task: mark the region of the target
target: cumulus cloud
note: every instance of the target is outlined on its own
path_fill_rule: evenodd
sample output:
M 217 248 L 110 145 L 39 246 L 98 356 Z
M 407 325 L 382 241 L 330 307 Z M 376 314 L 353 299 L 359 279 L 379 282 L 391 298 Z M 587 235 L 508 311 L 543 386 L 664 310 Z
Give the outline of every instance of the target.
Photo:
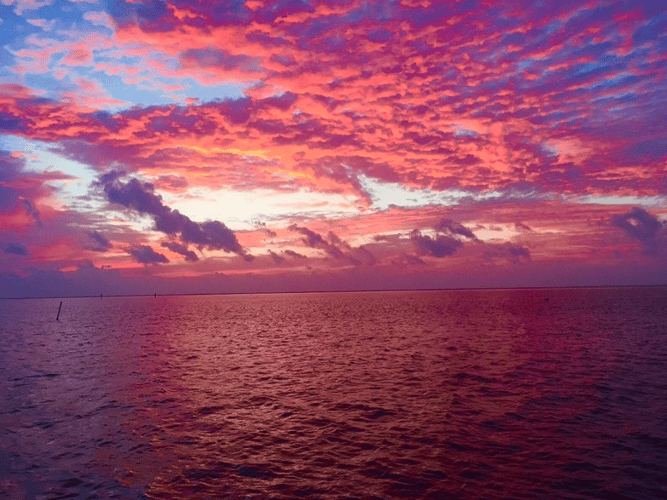
M 18 255 L 23 256 L 28 255 L 28 249 L 23 245 L 19 243 L 10 243 L 5 246 L 5 253 L 8 254 Z
M 85 247 L 86 249 L 98 252 L 104 252 L 111 248 L 112 246 L 111 242 L 97 231 L 92 231 L 87 234 L 93 242 L 93 244 L 88 245 Z
M 20 175 L 20 171 L 23 166 L 22 162 L 16 158 L 13 158 L 8 152 L 0 151 L 0 211 L 11 210 L 19 198 L 20 190 L 16 185 Z
M 577 229 L 561 208 L 542 206 L 540 217 L 531 216 L 537 201 L 584 193 L 603 195 L 663 195 L 665 154 L 664 63 L 655 57 L 665 45 L 663 12 L 648 2 L 539 3 L 498 3 L 492 15 L 479 2 L 346 2 L 264 1 L 207 2 L 147 0 L 101 3 L 76 10 L 85 20 L 55 39 L 29 26 L 11 42 L 17 81 L 31 83 L 37 74 L 52 74 L 73 91 L 62 94 L 0 84 L 0 133 L 39 142 L 100 172 L 120 159 L 137 180 L 119 177 L 104 184 L 106 198 L 152 220 L 173 250 L 187 259 L 204 248 L 222 249 L 248 258 L 231 230 L 220 222 L 198 223 L 167 206 L 158 193 L 169 191 L 185 197 L 186 186 L 241 190 L 265 189 L 286 192 L 333 193 L 351 200 L 345 209 L 356 210 L 367 190 L 367 211 L 352 222 L 338 219 L 336 228 L 355 226 L 355 233 L 394 232 L 397 238 L 367 247 L 387 262 L 402 252 L 413 253 L 401 261 L 417 263 L 460 253 L 491 259 L 527 260 L 531 254 L 524 246 L 487 244 L 477 240 L 475 223 L 511 225 L 520 220 L 539 227 L 557 227 L 540 235 L 517 222 L 516 228 L 542 257 L 564 260 L 562 249 L 582 257 L 599 240 Z M 16 232 L 0 236 L 5 243 L 18 235 L 38 255 L 34 240 L 22 238 L 42 218 L 52 228 L 53 215 L 43 191 L 60 194 L 33 171 L 8 179 L 0 164 L 0 225 L 14 223 Z M 627 234 L 650 255 L 664 254 L 663 224 L 640 212 L 617 216 L 604 230 Z M 374 262 L 370 251 L 346 244 L 347 232 L 300 234 L 309 251 L 345 263 Z M 243 91 L 245 97 L 208 101 L 214 87 L 249 77 L 262 83 Z M 428 203 L 432 210 L 420 218 L 381 209 L 387 199 L 403 203 L 413 188 L 417 206 Z M 109 85 L 124 89 L 137 106 L 112 106 L 99 99 Z M 263 249 L 262 265 L 304 255 Z M 23 12 L 51 0 L 1 0 Z M 136 236 L 118 225 L 113 239 L 130 243 Z M 445 213 L 435 204 L 469 193 Z M 149 88 L 160 89 L 150 105 L 140 105 Z M 468 227 L 440 215 L 463 214 Z M 472 206 L 494 206 L 482 217 Z M 92 247 L 103 250 L 105 244 L 91 236 Z M 141 181 L 142 174 L 157 179 L 154 186 Z M 61 2 L 39 16 L 51 18 Z M 104 227 L 100 221 L 74 227 Z M 402 200 L 392 194 L 392 186 L 400 189 Z M 609 222 L 613 208 L 599 217 Z M 77 208 L 61 204 L 58 213 Z M 415 226 L 423 231 L 407 237 Z M 275 232 L 262 228 L 273 239 Z
M 391 262 L 394 266 L 404 268 L 408 266 L 423 266 L 427 264 L 417 256 L 408 254 L 403 252 L 398 257 L 393 259 Z
M 285 261 L 285 258 L 271 250 L 269 250 L 269 254 L 277 265 Z
M 433 227 L 438 232 L 447 233 L 453 236 L 458 235 L 462 236 L 469 239 L 476 240 L 477 238 L 472 231 L 461 224 L 457 222 L 450 219 L 443 219 Z
M 653 256 L 658 256 L 667 254 L 667 225 L 652 214 L 639 207 L 635 207 L 625 214 L 611 216 L 611 224 L 622 229 L 632 238 L 640 242 L 646 255 Z
M 410 239 L 418 255 L 426 255 L 439 258 L 450 257 L 466 244 L 471 243 L 482 249 L 482 257 L 488 260 L 502 259 L 517 263 L 530 260 L 530 251 L 525 247 L 510 242 L 500 243 L 487 243 L 479 240 L 471 230 L 463 225 L 450 219 L 442 219 L 433 227 L 436 232 L 435 236 L 424 235 L 416 228 L 410 234 Z M 404 258 L 402 262 L 409 263 Z
M 342 250 L 337 247 L 334 243 L 326 241 L 321 235 L 305 227 L 301 227 L 293 224 L 288 227 L 289 230 L 298 232 L 305 236 L 302 240 L 305 245 L 312 248 L 317 248 L 325 251 L 325 253 L 338 260 L 344 259 L 344 254 Z
M 154 220 L 155 230 L 171 235 L 178 235 L 184 244 L 190 243 L 203 248 L 215 249 L 236 253 L 246 260 L 253 260 L 252 256 L 246 253 L 238 241 L 233 231 L 220 221 L 212 220 L 201 223 L 195 222 L 178 211 L 166 206 L 162 201 L 162 197 L 154 192 L 154 186 L 150 183 L 142 182 L 133 177 L 123 182 L 124 173 L 113 171 L 100 176 L 97 185 L 102 188 L 107 199 L 112 202 L 134 210 L 139 213 L 151 216 Z
M 307 259 L 308 258 L 304 255 L 289 249 L 282 252 L 284 254 L 293 258 L 303 260 Z
M 259 230 L 265 233 L 269 238 L 273 238 L 277 236 L 277 233 L 267 227 L 266 223 L 258 219 L 254 219 L 252 222 L 254 227 Z
M 22 198 L 21 201 L 26 211 L 33 219 L 37 225 L 41 227 L 43 225 L 40 217 L 40 213 L 32 202 L 26 198 Z
M 525 224 L 520 222 L 515 222 L 515 228 L 520 231 L 525 231 L 532 232 L 533 230 L 532 228 Z
M 72 178 L 57 171 L 48 171 L 38 172 L 26 169 L 25 156 L 0 149 L 0 213 L 16 213 L 23 211 L 28 214 L 36 226 L 41 227 L 43 223 L 40 212 L 37 207 L 37 203 L 44 204 L 42 200 L 51 196 L 55 190 L 48 182 Z M 0 110 L 0 129 L 2 120 L 2 114 Z
M 165 255 L 155 252 L 150 246 L 144 245 L 136 245 L 126 250 L 131 255 L 140 263 L 145 264 L 149 264 L 168 263 L 169 261 Z
M 322 250 L 328 255 L 336 260 L 341 261 L 348 262 L 356 266 L 363 264 L 374 266 L 376 260 L 372 253 L 362 246 L 358 247 L 353 247 L 344 241 L 333 232 L 329 232 L 326 238 L 319 234 L 305 227 L 293 224 L 288 227 L 289 230 L 301 233 L 305 237 L 301 240 L 306 246 Z
M 438 235 L 433 238 L 426 235 L 422 235 L 420 231 L 416 229 L 410 233 L 410 238 L 418 255 L 428 255 L 439 258 L 453 255 L 459 248 L 463 246 L 463 243 L 457 239 L 446 235 Z
M 484 248 L 483 257 L 489 260 L 504 259 L 516 263 L 524 262 L 532 260 L 531 259 L 529 248 L 508 242 L 499 244 L 486 243 Z
M 160 243 L 162 247 L 184 256 L 186 261 L 195 262 L 199 260 L 199 259 L 195 252 L 189 249 L 186 245 L 173 241 L 164 241 Z

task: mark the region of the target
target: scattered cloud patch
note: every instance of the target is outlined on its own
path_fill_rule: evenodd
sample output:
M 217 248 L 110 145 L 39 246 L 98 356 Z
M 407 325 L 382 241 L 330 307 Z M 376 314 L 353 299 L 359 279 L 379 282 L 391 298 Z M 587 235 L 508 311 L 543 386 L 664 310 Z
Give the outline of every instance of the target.
M 246 253 L 239 243 L 233 231 L 220 221 L 211 220 L 200 223 L 195 222 L 177 210 L 172 209 L 164 204 L 161 196 L 155 193 L 153 184 L 133 178 L 123 181 L 125 173 L 116 171 L 112 171 L 100 176 L 95 185 L 101 187 L 106 197 L 109 201 L 133 210 L 140 214 L 152 216 L 154 223 L 154 229 L 165 234 L 179 236 L 183 244 L 189 243 L 204 248 L 222 250 L 239 254 L 246 260 L 252 260 L 252 256 Z
M 28 248 L 23 245 L 19 243 L 10 243 L 5 246 L 4 250 L 6 254 L 10 254 L 15 255 L 24 256 L 28 255 Z
M 404 252 L 395 258 L 390 262 L 395 266 L 400 268 L 404 268 L 410 266 L 426 266 L 427 264 L 424 260 L 414 255 L 408 254 Z
M 306 260 L 307 258 L 306 256 L 295 251 L 287 249 L 283 251 L 283 254 L 293 258 L 296 259 L 302 260 Z
M 83 14 L 83 19 L 88 21 L 94 25 L 108 28 L 114 30 L 113 20 L 106 12 L 102 11 L 88 11 Z
M 289 230 L 300 233 L 305 236 L 301 241 L 308 247 L 322 250 L 329 256 L 338 261 L 346 262 L 356 266 L 363 264 L 371 266 L 375 264 L 376 260 L 372 253 L 362 246 L 358 247 L 353 247 L 343 240 L 331 230 L 326 238 L 319 234 L 305 227 L 293 224 L 288 227 Z
M 263 222 L 255 218 L 252 222 L 254 228 L 255 228 L 263 232 L 267 237 L 271 238 L 275 238 L 277 235 L 277 233 L 267 227 L 266 223 Z
M 280 264 L 285 261 L 285 257 L 282 256 L 271 250 L 269 250 L 269 254 L 273 260 L 275 264 Z
M 498 244 L 494 243 L 485 243 L 484 248 L 483 255 L 485 259 L 492 260 L 498 259 L 505 260 L 515 263 L 519 263 L 526 262 L 531 260 L 531 255 L 529 249 L 526 247 L 508 242 Z
M 55 19 L 48 21 L 50 20 L 40 19 L 27 19 L 26 21 L 30 24 L 42 28 L 43 30 L 48 32 L 51 31 L 54 26 L 56 22 L 56 20 Z
M 112 246 L 111 242 L 105 237 L 97 231 L 92 231 L 87 234 L 93 243 L 86 246 L 87 249 L 97 252 L 105 252 L 111 248 Z
M 41 227 L 43 224 L 40 218 L 40 213 L 32 202 L 26 198 L 22 198 L 21 201 L 25 209 L 27 214 L 31 216 L 37 225 Z
M 519 231 L 524 231 L 533 232 L 533 229 L 527 225 L 520 222 L 515 222 L 515 228 Z
M 441 233 L 449 234 L 453 236 L 459 235 L 472 240 L 477 240 L 477 238 L 472 231 L 461 224 L 457 222 L 450 219 L 442 219 L 434 226 L 434 230 Z
M 182 244 L 178 242 L 172 241 L 161 241 L 161 246 L 170 250 L 185 257 L 185 260 L 189 262 L 195 262 L 199 260 L 199 259 L 196 253 L 188 248 L 187 245 Z
M 611 218 L 611 224 L 623 230 L 632 238 L 640 242 L 646 255 L 653 256 L 662 256 L 667 254 L 667 224 L 659 219 L 654 215 L 639 207 L 634 207 L 627 214 L 616 215 Z
M 151 264 L 168 263 L 169 261 L 165 255 L 155 252 L 150 246 L 144 245 L 138 245 L 128 248 L 127 252 L 134 257 L 137 262 L 144 264 Z
M 53 0 L 2 0 L 3 4 L 8 6 L 15 5 L 14 12 L 19 16 L 23 15 L 24 12 L 30 10 L 37 10 L 43 7 L 51 5 L 53 2 Z
M 464 244 L 459 240 L 447 235 L 439 235 L 432 237 L 426 235 L 422 235 L 420 231 L 416 229 L 410 233 L 410 238 L 418 255 L 426 255 L 441 258 L 453 255 Z

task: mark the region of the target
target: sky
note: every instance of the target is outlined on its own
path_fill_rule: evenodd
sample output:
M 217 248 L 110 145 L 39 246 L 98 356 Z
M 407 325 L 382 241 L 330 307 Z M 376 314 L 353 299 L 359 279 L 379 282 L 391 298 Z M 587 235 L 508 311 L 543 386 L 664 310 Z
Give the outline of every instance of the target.
M 667 284 L 667 4 L 664 0 L 602 1 L 352 1 L 0 0 L 0 297 L 178 293 L 272 292 L 283 291 Z

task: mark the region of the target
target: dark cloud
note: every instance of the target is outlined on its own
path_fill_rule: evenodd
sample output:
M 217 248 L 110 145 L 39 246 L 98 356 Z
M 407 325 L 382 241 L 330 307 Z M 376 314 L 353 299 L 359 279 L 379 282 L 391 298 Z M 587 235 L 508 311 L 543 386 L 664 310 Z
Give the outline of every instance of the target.
M 338 260 L 344 259 L 345 255 L 343 251 L 337 247 L 334 243 L 328 242 L 319 234 L 305 227 L 301 227 L 294 224 L 288 227 L 289 230 L 298 232 L 305 236 L 302 240 L 305 245 L 312 248 L 317 248 L 325 251 L 329 255 Z
M 398 267 L 404 268 L 408 266 L 423 266 L 427 264 L 417 256 L 404 253 L 401 253 L 399 257 L 396 258 L 391 261 L 392 264 Z
M 277 265 L 285 261 L 285 257 L 283 257 L 280 255 L 276 253 L 271 250 L 269 250 L 269 254 Z
M 22 198 L 21 201 L 26 211 L 33 219 L 38 226 L 43 226 L 42 222 L 40 218 L 40 213 L 32 202 L 28 199 Z
M 252 222 L 253 222 L 253 226 L 257 229 L 265 233 L 268 237 L 273 238 L 277 236 L 276 232 L 268 228 L 266 224 L 260 220 L 255 218 Z
M 373 254 L 369 250 L 363 246 L 352 249 L 352 253 L 355 258 L 368 266 L 372 266 L 376 264 L 377 260 Z
M 307 258 L 306 256 L 294 251 L 290 250 L 286 250 L 282 253 L 293 258 L 302 260 Z
M 199 260 L 198 257 L 194 251 L 190 250 L 187 246 L 177 242 L 171 241 L 165 241 L 161 243 L 162 247 L 184 256 L 186 261 L 195 262 Z
M 624 230 L 632 238 L 637 240 L 642 244 L 645 255 L 656 256 L 667 254 L 667 226 L 655 216 L 643 209 L 638 207 L 633 207 L 628 213 L 620 215 L 616 215 L 611 218 L 611 224 Z
M 356 266 L 363 264 L 374 265 L 376 260 L 372 253 L 362 246 L 358 247 L 353 247 L 339 237 L 332 231 L 329 232 L 326 239 L 321 235 L 307 228 L 293 224 L 288 227 L 289 230 L 298 232 L 305 236 L 302 240 L 306 246 L 323 250 L 328 255 L 339 261 L 343 261 L 348 262 Z
M 463 243 L 457 239 L 446 235 L 438 235 L 434 238 L 423 235 L 416 229 L 410 233 L 410 238 L 416 250 L 419 255 L 430 255 L 439 258 L 453 255 L 459 248 L 463 246 Z
M 7 132 L 21 132 L 25 131 L 24 122 L 20 118 L 8 113 L 4 112 L 0 112 L 0 130 Z
M 19 243 L 8 243 L 4 249 L 6 254 L 10 254 L 23 256 L 28 255 L 28 249 L 23 245 Z
M 353 247 L 343 240 L 336 234 L 330 231 L 327 237 L 328 237 L 329 241 L 338 248 L 342 247 L 345 251 L 349 260 L 355 265 L 359 265 L 361 262 L 372 267 L 377 261 L 373 254 L 367 249 L 363 245 L 358 247 Z
M 470 239 L 477 240 L 477 238 L 472 231 L 461 224 L 457 222 L 450 219 L 442 219 L 439 223 L 434 226 L 434 228 L 437 232 L 448 233 L 452 235 L 459 235 Z
M 142 245 L 139 245 L 131 247 L 126 251 L 135 258 L 139 262 L 145 264 L 149 264 L 168 263 L 169 261 L 165 255 L 155 252 L 150 246 Z
M 511 244 L 506 245 L 507 250 L 510 255 L 518 260 L 522 258 L 527 259 L 525 260 L 530 260 L 530 251 L 525 247 L 517 245 Z
M 16 210 L 20 205 L 38 226 L 42 226 L 39 211 L 36 207 L 34 201 L 51 193 L 52 189 L 47 183 L 48 181 L 69 179 L 70 177 L 55 171 L 46 171 L 42 172 L 26 171 L 24 157 L 15 155 L 8 151 L 0 150 L 0 211 Z
M 219 221 L 215 220 L 198 223 L 193 221 L 178 211 L 170 208 L 163 203 L 160 195 L 154 193 L 154 186 L 150 183 L 142 182 L 135 178 L 131 178 L 125 182 L 121 180 L 124 176 L 123 172 L 114 171 L 101 175 L 97 183 L 103 190 L 108 200 L 134 210 L 141 214 L 149 215 L 153 218 L 156 230 L 169 235 L 179 235 L 182 242 L 196 245 L 203 248 L 218 249 L 239 254 L 247 261 L 253 259 L 240 245 L 234 233 L 225 225 Z
M 141 286 L 145 286 L 145 278 L 131 282 L 125 277 L 121 276 L 120 271 L 97 268 L 85 262 L 75 262 L 76 272 L 64 272 L 54 269 L 31 269 L 27 276 L 19 276 L 15 274 L 0 271 L 0 297 L 27 297 L 72 296 L 108 294 L 123 293 L 137 293 Z M 149 290 L 141 290 L 145 293 Z
M 92 231 L 87 234 L 93 240 L 94 244 L 86 246 L 86 249 L 98 252 L 104 252 L 111 248 L 112 246 L 111 242 L 97 231 Z
M 518 263 L 531 260 L 530 252 L 528 248 L 507 242 L 500 244 L 485 243 L 484 248 L 483 257 L 490 260 L 497 259 L 505 259 L 515 263 Z
M 532 232 L 533 230 L 532 228 L 527 225 L 520 222 L 515 222 L 515 228 L 518 230 L 520 230 Z

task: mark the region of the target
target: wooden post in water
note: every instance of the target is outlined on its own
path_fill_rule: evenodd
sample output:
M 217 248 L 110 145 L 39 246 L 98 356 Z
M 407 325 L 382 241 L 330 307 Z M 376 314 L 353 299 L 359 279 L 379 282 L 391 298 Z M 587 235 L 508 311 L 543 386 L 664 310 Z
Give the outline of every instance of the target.
M 59 307 L 57 317 L 57 321 L 59 321 L 59 317 L 61 310 L 63 302 L 61 300 Z

